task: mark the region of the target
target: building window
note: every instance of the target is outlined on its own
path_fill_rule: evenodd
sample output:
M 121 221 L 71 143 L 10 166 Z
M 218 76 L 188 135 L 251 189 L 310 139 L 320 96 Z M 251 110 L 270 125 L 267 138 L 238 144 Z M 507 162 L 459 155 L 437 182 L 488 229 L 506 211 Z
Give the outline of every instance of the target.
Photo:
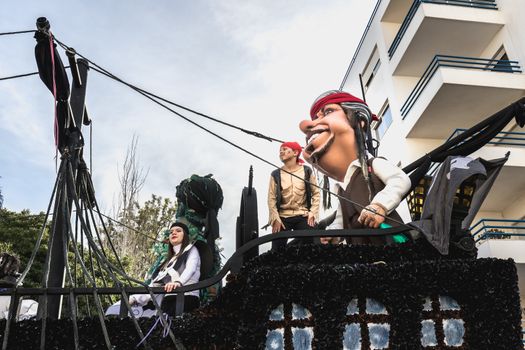
M 377 47 L 375 47 L 361 75 L 364 91 L 367 91 L 370 85 L 377 73 L 381 64 Z
M 385 306 L 378 301 L 370 298 L 359 297 L 351 300 L 347 307 L 345 329 L 343 335 L 343 349 L 348 350 L 377 349 L 389 349 L 390 317 Z
M 439 296 L 434 298 L 427 297 L 423 306 L 423 319 L 421 323 L 421 343 L 424 348 L 436 348 L 451 347 L 461 349 L 462 347 L 465 334 L 465 325 L 461 315 L 461 309 L 456 300 L 448 296 Z
M 292 303 L 281 304 L 271 312 L 269 318 L 265 349 L 270 350 L 307 350 L 312 349 L 312 340 L 314 335 L 313 330 L 313 317 L 309 310 L 300 305 Z
M 388 103 L 387 103 L 385 107 L 384 106 L 378 117 L 379 120 L 373 125 L 371 126 L 375 129 L 376 137 L 380 141 L 392 123 L 393 120 L 391 110 Z

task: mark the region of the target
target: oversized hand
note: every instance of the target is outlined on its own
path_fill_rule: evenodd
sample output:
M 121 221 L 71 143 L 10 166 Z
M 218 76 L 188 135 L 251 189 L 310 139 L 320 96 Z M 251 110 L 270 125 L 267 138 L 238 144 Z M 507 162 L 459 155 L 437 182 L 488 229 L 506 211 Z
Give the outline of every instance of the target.
M 369 205 L 362 210 L 360 215 L 357 221 L 362 224 L 364 227 L 377 228 L 384 222 L 386 213 L 384 207 L 374 203 Z

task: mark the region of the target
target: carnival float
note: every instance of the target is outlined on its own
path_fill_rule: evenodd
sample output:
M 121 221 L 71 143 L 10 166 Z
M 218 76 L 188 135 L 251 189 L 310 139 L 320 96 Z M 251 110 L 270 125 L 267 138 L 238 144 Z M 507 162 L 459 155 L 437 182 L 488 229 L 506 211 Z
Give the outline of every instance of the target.
M 0 341 L 3 349 L 261 349 L 522 349 L 520 304 L 516 268 L 512 260 L 478 259 L 473 238 L 468 228 L 508 156 L 494 160 L 472 159 L 467 157 L 488 142 L 513 119 L 522 127 L 525 123 L 525 98 L 516 102 L 437 148 L 403 169 L 410 176 L 411 188 L 407 198 L 413 221 L 407 224 L 377 229 L 325 230 L 327 222 L 322 220 L 315 230 L 285 232 L 279 237 L 292 238 L 334 236 L 344 238 L 405 236 L 405 242 L 385 245 L 330 245 L 314 244 L 288 245 L 285 249 L 259 254 L 259 246 L 275 239 L 275 235 L 259 236 L 257 197 L 250 172 L 247 185 L 242 192 L 236 234 L 236 251 L 227 261 L 221 262 L 215 241 L 219 236 L 217 213 L 223 201 L 220 185 L 210 176 L 191 176 L 177 187 L 178 219 L 185 221 L 201 255 L 201 281 L 176 289 L 176 317 L 166 317 L 156 301 L 148 313 L 128 303 L 130 294 L 143 293 L 153 295 L 165 293 L 164 289 L 132 278 L 125 273 L 115 252 L 102 249 L 100 238 L 105 228 L 95 225 L 95 217 L 102 222 L 89 170 L 83 158 L 82 126 L 91 123 L 85 105 L 87 76 L 90 69 L 113 76 L 54 37 L 45 18 L 38 18 L 35 53 L 41 79 L 53 94 L 56 103 L 58 144 L 61 160 L 50 203 L 35 250 L 42 242 L 45 226 L 50 226 L 49 246 L 41 288 L 24 288 L 22 284 L 36 255 L 21 273 L 18 259 L 6 254 L 0 255 L 0 297 L 9 306 L 4 319 L 0 320 Z M 105 286 L 96 285 L 92 273 L 84 265 L 85 255 L 77 248 L 84 245 L 110 278 Z M 192 313 L 183 313 L 184 292 L 200 289 L 208 301 Z M 85 278 L 76 278 L 68 265 L 67 253 L 71 251 Z M 29 317 L 22 317 L 21 306 L 33 299 L 38 300 L 38 311 L 33 310 Z M 65 49 L 71 69 L 72 85 L 58 53 L 57 45 Z M 152 270 L 162 259 L 165 247 L 158 245 L 158 261 L 153 263 Z

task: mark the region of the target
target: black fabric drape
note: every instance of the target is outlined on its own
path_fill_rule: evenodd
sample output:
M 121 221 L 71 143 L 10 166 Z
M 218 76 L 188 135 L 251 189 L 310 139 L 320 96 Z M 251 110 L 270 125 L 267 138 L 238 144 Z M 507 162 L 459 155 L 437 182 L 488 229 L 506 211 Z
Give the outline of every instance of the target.
M 455 156 L 447 157 L 434 177 L 432 186 L 426 197 L 420 220 L 412 222 L 411 226 L 418 227 L 431 245 L 444 255 L 448 254 L 451 236 L 455 232 L 451 229 L 454 219 L 454 212 L 461 213 L 462 209 L 455 208 L 455 198 L 457 191 L 465 180 L 475 177 L 475 191 L 472 197 L 470 205 L 461 222 L 461 228 L 467 231 L 501 170 L 508 158 L 508 154 L 504 158 L 492 160 L 474 159 L 469 157 Z M 456 205 L 461 207 L 461 203 Z
M 53 42 L 55 79 L 57 111 L 58 133 L 58 148 L 61 149 L 67 144 L 67 136 L 68 118 L 69 110 L 68 101 L 70 94 L 70 87 L 68 77 L 66 71 L 56 47 Z M 41 32 L 36 32 L 34 36 L 37 42 L 35 49 L 35 56 L 40 77 L 49 90 L 53 93 L 53 67 L 49 39 L 48 35 Z
M 448 141 L 429 153 L 403 168 L 404 173 L 410 174 L 412 186 L 411 190 L 415 187 L 428 170 L 431 162 L 442 162 L 449 156 L 467 156 L 476 151 L 485 145 L 492 139 L 514 118 L 517 124 L 522 128 L 525 124 L 525 98 L 520 99 L 484 120 L 461 134 Z

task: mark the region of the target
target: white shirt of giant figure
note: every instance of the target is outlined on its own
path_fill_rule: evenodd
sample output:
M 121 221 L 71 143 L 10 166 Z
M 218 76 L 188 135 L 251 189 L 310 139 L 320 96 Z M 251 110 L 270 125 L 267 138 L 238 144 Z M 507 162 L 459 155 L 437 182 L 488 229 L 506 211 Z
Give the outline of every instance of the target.
M 411 186 L 410 178 L 401 169 L 390 162 L 382 158 L 373 158 L 372 165 L 373 172 L 385 185 L 384 189 L 378 192 L 372 199 L 372 203 L 377 203 L 386 209 L 386 213 L 389 214 L 397 207 Z M 335 185 L 337 194 L 339 188 L 346 190 L 355 171 L 360 168 L 360 164 L 358 160 L 354 160 L 347 169 L 343 182 L 337 182 Z M 337 209 L 336 217 L 334 221 L 327 229 L 343 229 L 343 219 L 340 204 Z

